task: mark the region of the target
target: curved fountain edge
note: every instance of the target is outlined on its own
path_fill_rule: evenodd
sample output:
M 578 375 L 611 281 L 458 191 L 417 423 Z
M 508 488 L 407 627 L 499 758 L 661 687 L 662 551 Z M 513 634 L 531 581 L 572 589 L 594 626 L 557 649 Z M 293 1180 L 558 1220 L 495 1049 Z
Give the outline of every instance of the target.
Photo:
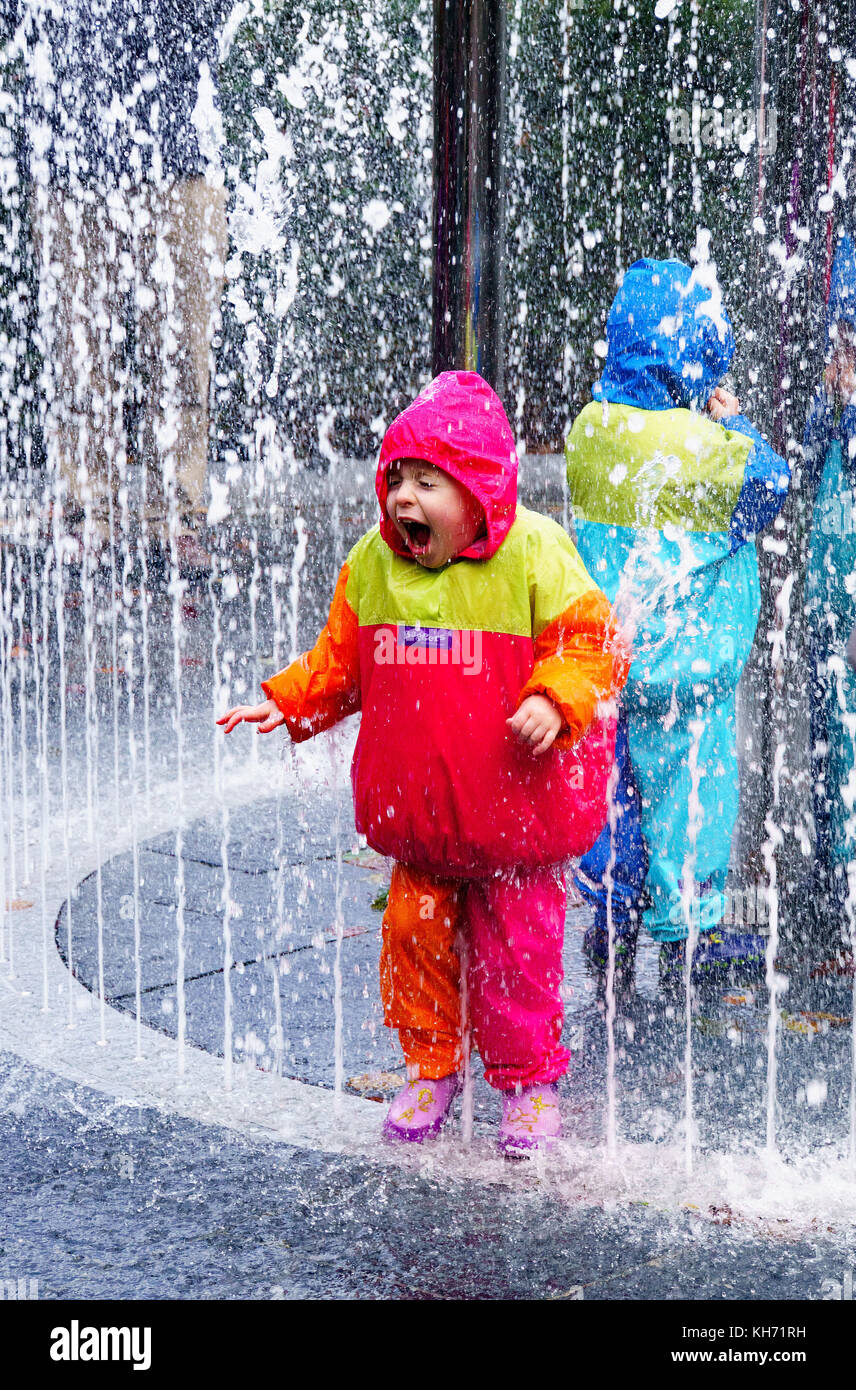
M 29 910 L 12 913 L 14 938 L 14 974 L 6 960 L 0 962 L 0 1049 L 45 1072 L 108 1097 L 120 1105 L 147 1106 L 209 1126 L 229 1129 L 250 1139 L 420 1170 L 427 1164 L 451 1177 L 509 1183 L 516 1177 L 491 1143 L 476 1140 L 472 1149 L 463 1149 L 453 1139 L 434 1142 L 431 1154 L 390 1146 L 381 1137 L 384 1107 L 355 1096 L 267 1072 L 233 1060 L 233 1086 L 226 1092 L 224 1058 L 185 1043 L 185 1074 L 178 1076 L 178 1040 L 140 1023 L 141 1059 L 136 1052 L 137 1020 L 131 1013 L 103 1004 L 105 1044 L 100 1043 L 102 1005 L 98 997 L 69 972 L 57 948 L 54 925 L 69 891 L 111 858 L 132 849 L 133 837 L 128 825 L 116 834 L 103 834 L 98 855 L 87 838 L 85 810 L 79 807 L 70 824 L 69 842 L 81 847 L 68 858 L 56 853 L 46 874 L 43 904 L 39 882 L 29 885 L 29 895 L 38 899 Z M 200 767 L 193 782 L 185 773 L 184 824 L 211 816 L 213 809 L 234 810 L 268 796 L 278 780 L 283 790 L 299 774 L 304 793 L 315 778 L 328 783 L 332 764 L 348 765 L 355 729 L 342 728 L 299 750 L 300 775 L 295 762 L 284 766 L 274 744 L 259 743 L 249 759 L 232 752 L 230 761 L 223 761 L 222 791 L 212 798 L 211 767 Z M 176 829 L 176 787 L 166 783 L 153 792 L 151 815 L 137 815 L 137 843 Z M 102 821 L 113 824 L 114 806 L 102 803 Z M 69 1025 L 69 989 L 74 1008 L 74 1026 Z M 48 1009 L 42 1007 L 46 974 Z
M 119 833 L 103 837 L 98 856 L 82 834 L 67 871 L 64 858 L 53 863 L 46 875 L 44 907 L 38 882 L 32 908 L 9 914 L 13 933 L 13 972 L 7 961 L 0 964 L 0 1047 L 35 1066 L 128 1104 L 154 1106 L 204 1123 L 220 1125 L 257 1138 L 334 1152 L 359 1152 L 378 1139 L 382 1118 L 379 1108 L 347 1094 L 339 1095 L 304 1082 L 279 1077 L 242 1064 L 234 1064 L 232 1090 L 224 1090 L 224 1060 L 196 1047 L 185 1045 L 184 1075 L 178 1076 L 178 1041 L 142 1024 L 141 1058 L 137 1058 L 137 1023 L 133 1015 L 104 1005 L 104 1044 L 101 1040 L 101 1005 L 98 997 L 70 974 L 56 948 L 53 925 L 67 896 L 67 883 L 75 886 L 110 858 L 132 848 L 132 835 L 126 827 Z M 222 803 L 231 811 L 259 799 L 259 769 L 245 763 L 225 777 Z M 176 829 L 174 788 L 168 787 L 153 795 L 152 815 L 138 822 L 139 841 Z M 210 777 L 185 789 L 185 820 L 211 814 Z M 75 1024 L 69 1024 L 69 989 Z M 48 1009 L 43 1006 L 46 977 Z

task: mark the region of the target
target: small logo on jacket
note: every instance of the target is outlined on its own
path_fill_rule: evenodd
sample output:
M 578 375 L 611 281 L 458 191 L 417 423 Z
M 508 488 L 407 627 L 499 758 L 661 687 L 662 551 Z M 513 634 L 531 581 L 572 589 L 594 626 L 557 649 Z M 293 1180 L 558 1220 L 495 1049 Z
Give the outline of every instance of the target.
M 68 1327 L 59 1326 L 52 1329 L 51 1336 L 50 1358 L 55 1361 L 116 1361 L 133 1362 L 133 1370 L 148 1370 L 151 1366 L 151 1327 L 109 1327 L 81 1326 L 78 1320 L 73 1319 Z
M 478 630 L 452 630 L 414 625 L 400 624 L 395 628 L 380 628 L 375 634 L 375 662 L 382 665 L 431 666 L 446 665 L 461 666 L 465 675 L 479 675 L 482 669 L 482 632 Z

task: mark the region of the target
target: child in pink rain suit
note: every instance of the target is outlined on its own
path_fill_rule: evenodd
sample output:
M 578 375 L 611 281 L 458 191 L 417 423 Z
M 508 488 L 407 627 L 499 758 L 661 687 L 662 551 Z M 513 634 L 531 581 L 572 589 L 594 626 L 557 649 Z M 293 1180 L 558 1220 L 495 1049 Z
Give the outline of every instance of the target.
M 610 607 L 559 525 L 518 505 L 515 441 L 499 398 L 476 373 L 449 372 L 437 377 L 391 425 L 381 447 L 376 484 L 381 520 L 355 545 L 341 571 L 327 624 L 314 648 L 264 684 L 265 703 L 232 710 L 219 721 L 229 731 L 245 719 L 267 732 L 284 723 L 295 742 L 310 737 L 359 709 L 363 713 L 352 768 L 357 828 L 374 849 L 394 860 L 379 966 L 386 1024 L 398 1030 L 409 1081 L 392 1102 L 384 1130 L 391 1139 L 419 1141 L 441 1129 L 460 1085 L 468 1026 L 490 1083 L 505 1095 L 499 1148 L 516 1157 L 548 1145 L 562 1132 L 556 1085 L 571 1057 L 561 1042 L 563 1014 L 560 994 L 565 903 L 563 863 L 591 847 L 604 823 L 615 732 L 613 698 L 626 679 L 627 653 L 613 625 Z

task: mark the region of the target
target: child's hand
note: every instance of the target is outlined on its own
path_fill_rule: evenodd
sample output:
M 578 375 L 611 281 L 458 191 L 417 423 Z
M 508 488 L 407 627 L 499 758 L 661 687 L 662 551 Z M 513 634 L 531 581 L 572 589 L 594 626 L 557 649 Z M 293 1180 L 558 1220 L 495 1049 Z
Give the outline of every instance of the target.
M 506 721 L 509 726 L 520 742 L 528 745 L 536 757 L 542 755 L 550 748 L 562 726 L 563 720 L 559 711 L 553 702 L 545 696 L 535 694 L 527 697 L 522 703 L 514 715 Z
M 715 421 L 740 414 L 739 399 L 733 394 L 718 386 L 709 399 L 706 406 L 706 413 Z
M 258 732 L 265 733 L 270 732 L 285 722 L 285 717 L 273 700 L 268 700 L 256 706 L 241 706 L 233 708 L 216 721 L 217 725 L 224 726 L 224 732 L 229 733 L 241 722 L 259 723 Z

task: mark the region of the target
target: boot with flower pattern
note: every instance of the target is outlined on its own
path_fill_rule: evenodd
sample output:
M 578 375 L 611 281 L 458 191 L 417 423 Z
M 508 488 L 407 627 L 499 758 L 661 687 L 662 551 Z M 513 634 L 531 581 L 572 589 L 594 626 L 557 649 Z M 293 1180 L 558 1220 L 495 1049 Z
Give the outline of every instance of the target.
M 505 1094 L 503 1113 L 498 1140 L 499 1149 L 507 1158 L 527 1158 L 552 1146 L 561 1134 L 562 1124 L 557 1087 L 551 1083 L 525 1087 L 520 1094 L 509 1092 Z
M 460 1080 L 457 1072 L 439 1079 L 420 1079 L 409 1082 L 393 1099 L 383 1127 L 384 1136 L 395 1141 L 422 1143 L 427 1137 L 437 1134 L 445 1122 L 460 1088 Z

